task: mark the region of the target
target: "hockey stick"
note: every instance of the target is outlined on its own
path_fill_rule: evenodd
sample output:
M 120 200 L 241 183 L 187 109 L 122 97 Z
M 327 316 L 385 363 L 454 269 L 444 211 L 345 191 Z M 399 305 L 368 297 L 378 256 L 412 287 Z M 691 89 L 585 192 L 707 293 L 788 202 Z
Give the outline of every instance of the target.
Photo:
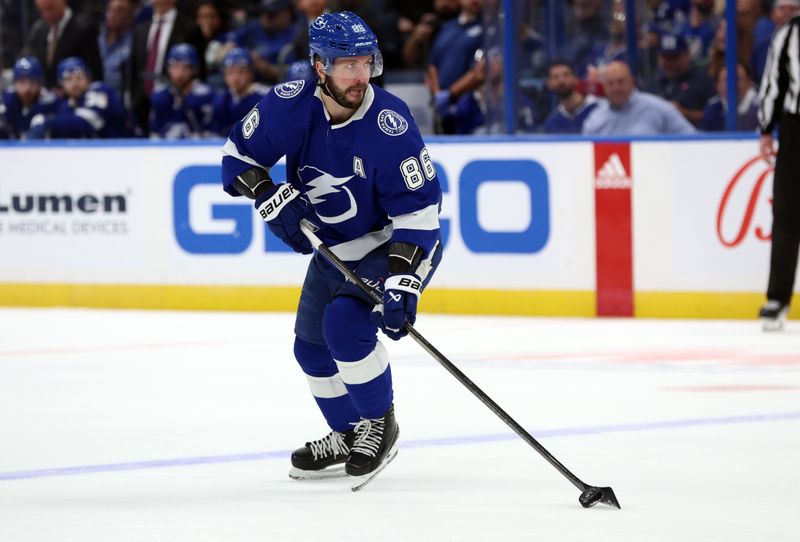
M 612 488 L 591 486 L 583 482 L 564 466 L 518 423 L 450 361 L 407 322 L 403 327 L 413 339 L 429 354 L 485 405 L 577 488 L 581 491 L 578 502 L 585 508 L 589 508 L 599 503 L 621 508 Z M 383 302 L 382 298 L 368 286 L 327 247 L 315 234 L 310 224 L 303 220 L 300 228 L 314 248 L 325 256 L 349 280 L 365 292 L 376 305 Z

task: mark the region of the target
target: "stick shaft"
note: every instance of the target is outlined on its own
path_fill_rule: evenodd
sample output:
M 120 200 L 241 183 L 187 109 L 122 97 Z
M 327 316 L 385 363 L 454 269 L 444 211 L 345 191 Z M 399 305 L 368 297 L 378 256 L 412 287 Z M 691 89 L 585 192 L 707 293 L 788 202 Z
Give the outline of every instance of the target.
M 583 482 L 561 463 L 543 446 L 459 369 L 407 322 L 403 325 L 410 336 L 430 355 L 485 405 L 510 427 L 519 436 L 532 447 L 570 482 L 581 491 L 585 491 L 589 486 Z M 382 304 L 382 298 L 372 289 L 368 286 L 314 234 L 308 226 L 301 224 L 302 231 L 307 236 L 314 247 L 321 253 L 351 281 L 370 297 L 375 304 Z

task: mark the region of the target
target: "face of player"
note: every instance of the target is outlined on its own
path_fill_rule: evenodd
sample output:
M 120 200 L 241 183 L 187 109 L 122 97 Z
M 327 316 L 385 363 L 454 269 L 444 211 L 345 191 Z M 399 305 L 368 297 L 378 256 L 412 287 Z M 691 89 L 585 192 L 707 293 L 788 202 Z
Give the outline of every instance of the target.
M 14 85 L 15 91 L 24 107 L 28 107 L 34 103 L 38 97 L 41 89 L 41 83 L 35 79 L 26 77 L 15 80 Z
M 61 83 L 65 93 L 70 99 L 79 99 L 86 91 L 90 83 L 89 78 L 82 72 L 77 71 L 67 74 L 64 78 Z
M 168 67 L 168 74 L 170 82 L 179 89 L 183 90 L 191 83 L 194 77 L 194 72 L 192 67 L 188 64 L 177 62 L 173 62 Z
M 227 88 L 237 95 L 242 95 L 249 88 L 253 81 L 253 76 L 252 72 L 248 67 L 242 66 L 231 66 L 224 69 L 224 80 Z
M 355 109 L 359 107 L 364 98 L 371 74 L 373 61 L 371 56 L 345 57 L 335 58 L 330 75 L 319 74 L 325 77 L 328 89 L 340 104 L 349 109 Z

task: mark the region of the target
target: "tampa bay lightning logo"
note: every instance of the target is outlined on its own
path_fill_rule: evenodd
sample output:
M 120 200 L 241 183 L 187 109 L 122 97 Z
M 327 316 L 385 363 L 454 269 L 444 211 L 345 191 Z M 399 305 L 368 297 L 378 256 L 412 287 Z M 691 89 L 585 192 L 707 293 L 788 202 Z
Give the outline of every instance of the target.
M 315 167 L 306 165 L 298 169 L 298 176 L 307 188 L 306 195 L 315 207 L 316 212 L 322 222 L 329 224 L 338 224 L 356 216 L 358 210 L 355 198 L 350 190 L 344 184 L 354 177 L 354 175 L 338 178 Z M 347 194 L 347 199 L 341 196 Z
M 378 116 L 378 125 L 381 130 L 388 135 L 393 136 L 398 136 L 406 132 L 408 128 L 408 123 L 405 118 L 396 112 L 388 109 L 383 109 Z
M 305 82 L 304 80 L 297 80 L 293 81 L 286 82 L 275 87 L 275 93 L 280 97 L 286 99 L 292 98 L 298 95 L 302 90 L 304 88 Z

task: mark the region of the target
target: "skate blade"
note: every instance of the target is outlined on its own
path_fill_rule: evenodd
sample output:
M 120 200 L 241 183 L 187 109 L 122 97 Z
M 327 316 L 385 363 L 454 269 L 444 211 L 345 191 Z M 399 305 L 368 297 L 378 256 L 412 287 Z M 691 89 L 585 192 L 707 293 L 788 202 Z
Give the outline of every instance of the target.
M 762 328 L 763 332 L 771 332 L 782 331 L 786 322 L 784 318 L 771 319 L 761 318 Z
M 344 465 L 339 465 L 320 470 L 302 470 L 293 467 L 289 472 L 289 477 L 294 480 L 318 480 L 344 478 L 347 477 Z
M 355 477 L 351 477 L 352 481 L 351 490 L 354 492 L 358 491 L 367 485 L 395 458 L 398 452 L 397 445 L 396 443 L 391 450 L 390 450 L 385 459 L 373 472 L 362 476 Z

